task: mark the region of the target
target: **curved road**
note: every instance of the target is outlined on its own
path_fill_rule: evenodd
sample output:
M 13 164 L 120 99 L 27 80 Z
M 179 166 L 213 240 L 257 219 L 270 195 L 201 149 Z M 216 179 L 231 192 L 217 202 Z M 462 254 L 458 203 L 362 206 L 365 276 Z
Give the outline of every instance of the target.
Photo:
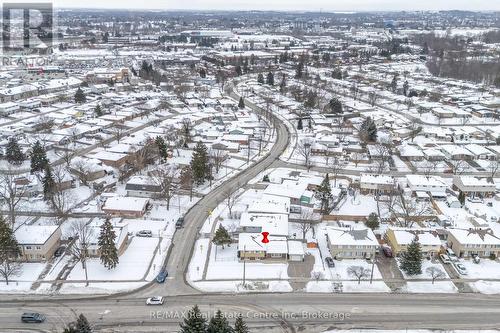
M 377 328 L 396 329 L 417 328 L 440 329 L 489 329 L 500 328 L 500 297 L 475 294 L 426 295 L 410 294 L 308 294 L 304 293 L 244 294 L 221 294 L 215 293 L 203 294 L 191 287 L 184 279 L 197 235 L 208 215 L 226 196 L 228 192 L 234 191 L 274 163 L 287 147 L 289 136 L 286 126 L 277 120 L 277 141 L 271 150 L 262 160 L 216 188 L 197 203 L 186 215 L 185 227 L 176 233 L 173 240 L 173 248 L 166 264 L 170 277 L 164 285 L 152 284 L 130 293 L 100 297 L 51 296 L 15 296 L 16 299 L 7 300 L 3 296 L 0 305 L 0 322 L 3 332 L 60 332 L 62 327 L 75 320 L 77 314 L 84 313 L 94 325 L 104 331 L 137 332 L 176 332 L 184 312 L 195 304 L 199 304 L 204 313 L 222 309 L 230 319 L 237 313 L 242 313 L 249 326 L 263 332 L 316 332 L 336 328 Z M 38 326 L 20 324 L 19 315 L 25 311 L 37 311 L 47 315 L 47 321 Z M 167 295 L 165 304 L 160 307 L 148 307 L 144 305 L 145 298 L 154 295 Z

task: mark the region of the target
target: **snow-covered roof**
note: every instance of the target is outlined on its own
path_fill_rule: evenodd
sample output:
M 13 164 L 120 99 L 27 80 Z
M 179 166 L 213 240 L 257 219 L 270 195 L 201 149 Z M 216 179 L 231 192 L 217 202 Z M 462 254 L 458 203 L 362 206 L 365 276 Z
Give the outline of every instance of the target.
M 41 245 L 45 244 L 48 239 L 59 229 L 59 226 L 53 226 L 27 225 L 23 225 L 16 230 L 14 234 L 16 239 L 20 245 L 27 245 L 31 244 L 36 245 Z
M 240 227 L 261 227 L 263 232 L 269 232 L 270 235 L 280 236 L 284 236 L 288 235 L 288 214 L 273 214 L 251 213 L 246 212 L 241 215 Z
M 146 198 L 130 197 L 124 197 L 118 196 L 116 197 L 111 197 L 106 200 L 103 210 L 124 211 L 135 211 L 139 212 L 143 211 L 145 207 L 150 200 Z
M 468 230 L 464 229 L 449 229 L 448 232 L 462 245 L 466 244 L 481 245 L 491 245 L 500 246 L 500 238 L 494 235 L 493 231 L 490 229 L 472 229 Z
M 400 245 L 408 245 L 417 237 L 420 244 L 424 246 L 441 246 L 441 242 L 437 234 L 433 230 L 425 229 L 420 229 L 398 228 L 390 228 L 394 235 L 397 243 Z
M 371 229 L 367 228 L 353 228 L 338 228 L 330 227 L 327 228 L 328 240 L 331 245 L 340 246 L 356 246 L 360 245 L 369 246 L 378 246 L 379 244 L 377 240 L 375 235 Z

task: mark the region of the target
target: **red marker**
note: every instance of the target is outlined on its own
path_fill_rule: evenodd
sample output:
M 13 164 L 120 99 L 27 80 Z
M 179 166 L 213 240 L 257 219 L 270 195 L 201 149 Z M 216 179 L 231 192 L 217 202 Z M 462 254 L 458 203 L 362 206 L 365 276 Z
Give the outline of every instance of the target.
M 262 233 L 263 238 L 261 242 L 264 243 L 269 243 L 269 238 L 268 240 L 269 232 L 262 232 L 261 235 Z

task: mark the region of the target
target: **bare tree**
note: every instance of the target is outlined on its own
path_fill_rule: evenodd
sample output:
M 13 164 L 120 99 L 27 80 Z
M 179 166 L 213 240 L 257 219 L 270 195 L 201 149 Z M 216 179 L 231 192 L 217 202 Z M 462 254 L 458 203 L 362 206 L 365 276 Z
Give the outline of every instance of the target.
M 311 272 L 311 277 L 317 282 L 323 278 L 324 276 L 323 272 L 319 271 L 315 271 Z
M 353 152 L 350 156 L 351 161 L 355 164 L 356 169 L 357 168 L 360 162 L 363 161 L 364 157 L 364 154 L 360 152 Z
M 167 210 L 171 209 L 170 208 L 170 202 L 175 192 L 176 186 L 174 182 L 177 178 L 179 173 L 177 168 L 173 166 L 169 165 L 159 167 L 151 172 L 151 176 L 154 182 L 160 188 L 159 196 L 161 199 L 165 199 L 167 202 Z
M 190 200 L 192 200 L 193 192 L 193 188 L 194 182 L 192 170 L 190 165 L 187 165 L 182 168 L 180 175 L 180 185 L 182 189 L 191 191 L 190 192 Z
M 147 139 L 138 146 L 134 147 L 135 151 L 133 155 L 134 157 L 132 161 L 133 166 L 136 171 L 140 171 L 144 169 L 148 165 L 154 162 L 158 155 L 158 149 L 153 139 Z
M 425 176 L 428 177 L 434 172 L 436 172 L 437 168 L 438 164 L 439 166 L 439 161 L 432 160 L 428 160 L 422 165 L 421 169 Z
M 370 277 L 371 273 L 371 270 L 366 268 L 362 266 L 348 266 L 347 271 L 348 275 L 357 279 L 358 283 L 359 284 L 360 284 L 362 279 Z
M 79 220 L 73 224 L 71 228 L 71 232 L 75 239 L 71 247 L 70 246 L 70 251 L 81 263 L 85 273 L 86 286 L 89 286 L 88 277 L 87 261 L 89 257 L 89 247 L 94 237 L 94 229 L 87 224 L 87 222 Z
M 117 140 L 118 144 L 123 137 L 126 130 L 121 124 L 114 124 L 112 128 L 111 127 L 111 131 L 114 137 Z
M 67 171 L 63 166 L 56 166 L 51 171 L 55 186 L 52 189 L 50 194 L 49 201 L 55 213 L 60 217 L 64 217 L 68 213 L 72 206 L 76 203 L 76 199 L 70 192 L 65 189 L 63 185 L 71 181 L 71 177 Z
M 298 227 L 302 234 L 302 239 L 306 240 L 306 237 L 307 233 L 311 230 L 314 223 L 314 213 L 312 210 L 308 210 L 303 208 L 300 215 L 299 220 L 297 223 Z
M 90 179 L 89 175 L 91 172 L 91 168 L 89 163 L 83 159 L 79 159 L 75 161 L 74 161 L 71 166 L 73 172 L 78 178 L 83 185 L 87 186 L 89 183 Z
M 312 160 L 311 162 L 312 154 L 312 143 L 310 140 L 304 139 L 298 144 L 297 149 L 298 154 L 302 157 L 304 161 L 304 165 L 305 165 L 308 171 L 309 171 L 312 165 Z
M 74 148 L 74 143 L 67 141 L 60 147 L 55 150 L 56 155 L 63 161 L 68 169 L 73 159 L 77 154 Z
M 329 167 L 330 171 L 331 169 L 330 173 L 333 177 L 334 181 L 334 187 L 336 187 L 337 183 L 337 179 L 339 174 L 342 169 L 342 167 L 339 162 L 340 162 L 338 157 L 336 156 L 335 156 L 332 161 L 332 163 Z
M 400 190 L 395 196 L 389 197 L 389 200 L 386 202 L 387 208 L 392 217 L 396 222 L 399 227 L 411 228 L 416 220 L 417 220 L 430 211 L 429 207 L 422 203 L 422 204 L 411 198 L 406 196 L 403 191 Z
M 437 267 L 433 266 L 426 268 L 426 272 L 432 279 L 432 284 L 434 284 L 435 280 L 438 279 L 442 279 L 446 277 L 446 275 L 442 270 Z
M 22 267 L 20 263 L 9 256 L 1 256 L 0 259 L 0 275 L 5 281 L 7 285 L 8 285 L 11 278 L 20 275 L 22 271 Z
M 228 156 L 227 152 L 221 149 L 217 149 L 211 148 L 209 154 L 209 158 L 211 159 L 212 163 L 215 168 L 215 172 L 218 173 L 223 163 L 227 158 Z
M 376 167 L 375 172 L 379 174 L 383 173 L 385 169 L 385 167 L 389 160 L 391 156 L 391 154 L 390 150 L 386 145 L 379 144 L 375 145 L 374 150 L 376 154 L 376 158 L 374 160 Z
M 372 91 L 368 93 L 368 100 L 371 106 L 373 107 L 375 106 L 378 99 L 378 94 L 376 92 Z
M 181 129 L 183 138 L 184 138 L 183 146 L 187 148 L 187 144 L 191 142 L 191 133 L 192 124 L 190 119 L 188 118 L 183 118 L 182 121 L 182 127 Z
M 500 161 L 498 160 L 491 160 L 488 165 L 487 171 L 488 170 L 490 174 L 491 179 L 492 178 L 494 178 L 496 174 L 499 170 L 500 166 Z
M 0 176 L 0 198 L 3 203 L 7 206 L 8 211 L 9 223 L 13 229 L 16 221 L 16 210 L 24 198 L 27 193 L 27 189 L 25 185 L 16 185 L 16 177 L 10 169 L 8 172 Z
M 233 208 L 236 202 L 237 197 L 236 196 L 236 192 L 232 192 L 231 190 L 227 190 L 226 192 L 225 190 L 226 201 L 226 205 L 228 209 L 228 214 L 230 219 L 232 218 L 233 214 Z
M 452 172 L 455 175 L 460 175 L 467 171 L 469 169 L 469 165 L 468 164 L 465 160 L 459 159 L 457 160 L 449 160 L 448 163 L 450 164 Z

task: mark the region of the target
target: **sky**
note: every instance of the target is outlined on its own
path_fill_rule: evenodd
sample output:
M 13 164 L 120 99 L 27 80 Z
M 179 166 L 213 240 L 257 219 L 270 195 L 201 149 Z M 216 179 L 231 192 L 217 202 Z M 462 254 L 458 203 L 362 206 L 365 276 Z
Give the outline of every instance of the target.
M 500 10 L 500 0 L 416 0 L 412 1 L 404 0 L 144 0 L 140 1 L 122 0 L 53 0 L 55 7 L 78 8 L 105 8 L 128 9 L 162 9 L 167 10 L 178 9 L 201 10 L 262 10 L 333 11 L 376 11 L 399 10 Z M 8 2 L 17 2 L 11 0 Z

